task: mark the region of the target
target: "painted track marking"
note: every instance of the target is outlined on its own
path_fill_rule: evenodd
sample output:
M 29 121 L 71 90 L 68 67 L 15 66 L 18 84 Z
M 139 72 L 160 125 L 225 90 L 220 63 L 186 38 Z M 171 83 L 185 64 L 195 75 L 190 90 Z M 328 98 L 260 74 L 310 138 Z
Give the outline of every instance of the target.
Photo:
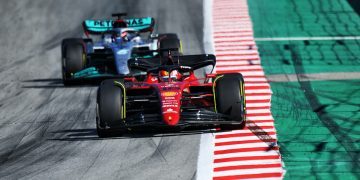
M 282 179 L 283 171 L 279 148 L 276 143 L 276 131 L 274 127 L 274 120 L 270 110 L 271 90 L 262 68 L 259 55 L 253 35 L 252 24 L 248 13 L 247 0 L 214 0 L 212 8 L 214 49 L 217 56 L 217 64 L 216 69 L 217 73 L 239 72 L 243 74 L 245 81 L 245 89 L 247 108 L 247 124 L 245 129 L 226 132 L 215 132 L 213 162 L 213 179 Z

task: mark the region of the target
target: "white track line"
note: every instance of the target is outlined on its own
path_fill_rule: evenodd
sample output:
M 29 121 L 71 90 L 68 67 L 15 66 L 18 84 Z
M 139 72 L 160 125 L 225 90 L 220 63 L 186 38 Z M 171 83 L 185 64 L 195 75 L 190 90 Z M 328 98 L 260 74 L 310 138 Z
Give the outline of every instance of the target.
M 270 113 L 270 109 L 269 108 L 267 109 L 263 109 L 251 110 L 247 110 L 247 113 L 251 114 L 260 113 Z M 247 99 L 249 100 L 248 97 Z
M 250 152 L 242 152 L 236 153 L 222 154 L 214 155 L 214 159 L 219 159 L 230 158 L 237 157 L 254 156 L 266 156 L 279 155 L 278 152 L 277 152 L 273 150 L 269 150 L 271 151 L 266 151 Z M 254 136 L 253 139 L 255 139 L 258 137 Z M 271 137 L 275 138 L 277 137 L 273 136 Z
M 265 86 L 269 87 L 271 86 L 267 83 L 247 83 L 246 82 L 245 87 L 261 86 Z
M 208 153 L 214 151 L 214 135 L 209 133 L 205 133 L 207 134 L 202 134 L 200 139 L 199 152 L 197 164 L 196 179 L 199 180 L 209 180 L 213 178 L 213 153 Z M 204 46 L 205 52 L 209 54 L 213 54 L 215 53 L 214 46 L 213 37 L 212 39 L 213 34 L 212 29 L 213 31 L 212 24 L 212 13 L 213 1 L 211 0 L 203 0 L 203 16 L 204 20 L 203 35 Z
M 246 107 L 259 107 L 270 106 L 270 99 L 268 103 L 248 103 L 247 102 Z
M 222 132 L 215 135 L 217 135 L 221 134 L 219 135 L 234 134 L 239 134 L 244 133 L 242 134 L 246 133 L 244 134 L 249 133 L 260 132 L 264 129 L 254 130 L 256 129 L 245 129 L 247 128 L 240 130 L 235 130 L 226 132 Z M 267 128 L 265 129 L 269 132 L 275 132 L 275 129 L 273 128 Z
M 247 117 L 247 120 L 251 121 L 255 121 L 255 122 L 259 120 L 259 121 L 264 120 L 273 120 L 273 117 L 271 116 L 256 116 L 252 117 Z
M 259 137 L 255 136 L 245 136 L 243 137 L 235 137 L 227 138 L 215 139 L 215 143 L 229 142 L 240 141 L 255 140 L 259 140 Z M 269 135 L 269 137 L 275 139 L 276 137 L 276 135 Z M 215 159 L 220 157 L 214 157 Z M 256 156 L 260 156 L 262 155 L 258 155 Z M 220 156 L 222 155 L 217 155 Z
M 235 55 L 244 55 L 253 54 L 257 55 L 259 54 L 257 50 L 250 50 L 247 48 L 248 49 L 240 50 L 235 50 L 237 51 L 232 50 L 220 51 L 216 51 L 216 55 L 218 56 L 221 55 L 219 56 L 224 55 L 230 55 L 228 54 Z
M 271 98 L 270 94 L 269 96 L 250 96 L 246 97 L 246 100 L 270 100 Z
M 222 171 L 218 172 L 214 172 L 214 177 L 225 176 L 230 176 L 235 174 L 242 175 L 256 174 L 267 173 L 282 172 L 282 168 L 280 167 L 278 168 L 262 168 L 250 169 L 238 170 Z
M 276 160 L 272 159 L 267 159 L 269 160 L 253 160 L 239 161 L 225 162 L 217 163 L 213 166 L 216 167 L 214 168 L 219 167 L 233 166 L 240 165 L 253 165 L 270 164 L 275 164 L 279 162 L 279 161 L 275 159 Z
M 254 65 L 258 65 L 260 64 L 260 60 L 249 60 L 233 61 L 226 61 L 228 60 L 221 61 L 221 60 L 219 61 L 218 59 L 217 64 L 224 65 L 249 65 L 249 66 Z
M 245 61 L 218 61 L 217 64 L 219 66 L 242 66 L 237 68 L 242 68 L 242 70 L 251 69 L 262 69 L 262 66 L 258 65 L 259 64 L 253 65 L 249 65 L 249 62 Z
M 221 146 L 215 146 L 215 151 L 222 150 L 234 149 L 247 148 L 265 147 L 269 147 L 269 145 L 271 143 L 260 142 L 256 143 L 252 143 L 242 144 L 231 145 Z
M 270 89 L 261 89 L 259 90 L 245 90 L 246 93 L 272 93 Z

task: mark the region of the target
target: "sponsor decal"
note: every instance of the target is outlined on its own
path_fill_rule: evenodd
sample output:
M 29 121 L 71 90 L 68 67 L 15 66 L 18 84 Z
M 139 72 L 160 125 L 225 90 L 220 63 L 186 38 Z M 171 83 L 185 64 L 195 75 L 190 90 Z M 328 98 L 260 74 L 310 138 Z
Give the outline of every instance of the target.
M 166 91 L 168 92 L 162 92 L 161 95 L 167 97 L 171 96 L 175 96 L 178 95 L 178 92 L 170 91 Z
M 179 105 L 171 104 L 163 104 L 163 107 L 166 108 L 171 108 L 169 107 L 173 108 L 177 108 L 178 106 Z
M 180 87 L 176 86 L 163 86 L 160 88 L 164 91 L 171 91 L 180 90 Z
M 162 100 L 163 103 L 172 103 L 172 104 L 176 103 L 176 105 L 178 101 L 176 100 Z
M 175 97 L 166 97 L 163 99 L 168 100 L 175 100 Z
M 173 110 L 175 109 L 169 108 L 164 112 L 162 113 L 178 113 L 175 111 Z
M 189 66 L 180 66 L 181 69 L 189 69 L 190 71 L 191 67 Z
M 93 20 L 93 25 L 97 27 L 112 27 L 114 22 L 113 20 Z M 130 26 L 144 25 L 144 19 L 142 18 L 138 18 L 134 19 L 130 19 L 126 20 L 127 25 Z
M 128 26 L 143 25 L 144 24 L 143 19 L 139 18 L 140 19 L 133 19 L 127 20 L 127 24 Z
M 94 26 L 109 27 L 111 27 L 113 25 L 113 21 L 111 20 L 95 20 L 94 22 Z

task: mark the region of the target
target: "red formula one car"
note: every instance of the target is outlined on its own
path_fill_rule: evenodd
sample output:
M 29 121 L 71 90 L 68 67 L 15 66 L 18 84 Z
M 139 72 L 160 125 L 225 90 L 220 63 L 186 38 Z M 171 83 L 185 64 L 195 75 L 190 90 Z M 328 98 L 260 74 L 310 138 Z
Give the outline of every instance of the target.
M 196 78 L 194 70 L 210 65 L 215 66 L 216 60 L 214 55 L 205 54 L 201 55 L 172 56 L 142 59 L 142 58 L 131 59 L 127 62 L 132 71 L 144 71 L 143 75 L 136 76 L 119 79 L 109 79 L 102 82 L 98 90 L 97 99 L 97 113 L 96 124 L 99 137 L 104 137 L 108 136 L 110 132 L 116 131 L 121 133 L 141 128 L 172 127 L 204 126 L 219 127 L 223 129 L 243 128 L 245 125 L 245 119 L 246 109 L 245 102 L 244 81 L 241 73 L 221 74 L 207 74 L 205 78 Z

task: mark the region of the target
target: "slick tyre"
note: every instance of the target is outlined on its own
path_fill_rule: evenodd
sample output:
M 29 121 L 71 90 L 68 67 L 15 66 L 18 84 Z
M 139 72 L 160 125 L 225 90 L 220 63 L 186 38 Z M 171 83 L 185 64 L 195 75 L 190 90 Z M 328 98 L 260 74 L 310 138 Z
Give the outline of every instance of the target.
M 234 73 L 230 74 L 219 75 L 215 80 L 215 88 L 216 108 L 217 112 L 230 116 L 231 120 L 239 123 L 233 124 L 226 124 L 220 125 L 221 130 L 243 129 L 246 123 L 246 105 L 245 96 L 244 81 L 242 75 L 239 73 Z
M 97 106 L 96 125 L 98 136 L 102 138 L 110 136 L 115 133 L 116 134 L 121 134 L 126 131 L 124 120 L 123 122 L 125 112 L 123 104 L 124 100 L 124 90 L 122 86 L 122 81 L 120 80 L 109 79 L 102 82 L 99 87 L 97 95 Z
M 75 82 L 71 79 L 72 74 L 73 74 L 83 69 L 84 69 L 86 62 L 85 45 L 83 40 L 74 38 L 72 39 L 66 39 L 62 41 L 62 69 L 63 81 L 64 85 L 71 85 Z

